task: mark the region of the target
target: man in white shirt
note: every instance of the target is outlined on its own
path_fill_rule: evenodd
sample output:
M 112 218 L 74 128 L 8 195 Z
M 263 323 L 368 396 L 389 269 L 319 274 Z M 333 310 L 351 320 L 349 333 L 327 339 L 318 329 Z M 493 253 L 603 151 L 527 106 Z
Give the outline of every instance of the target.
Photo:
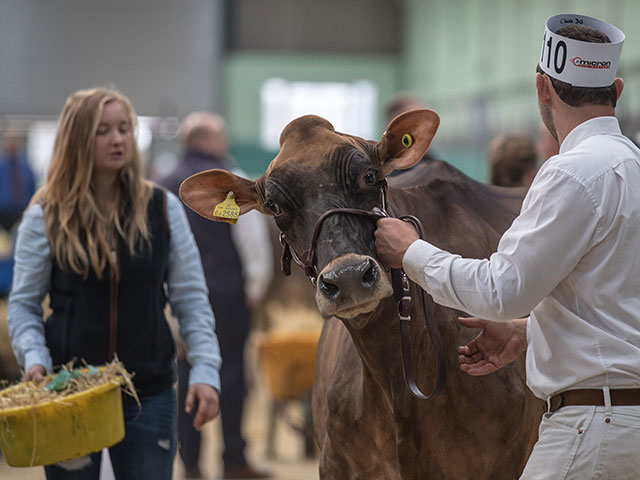
M 526 350 L 527 384 L 538 397 L 547 401 L 548 409 L 542 420 L 539 438 L 521 478 L 538 479 L 637 478 L 640 467 L 640 347 L 640 257 L 635 253 L 640 242 L 640 150 L 621 133 L 614 111 L 624 83 L 614 76 L 625 34 L 610 24 L 582 15 L 556 15 L 547 21 L 541 59 L 535 81 L 542 120 L 560 144 L 560 153 L 550 158 L 540 169 L 524 201 L 521 213 L 502 237 L 497 250 L 489 259 L 465 259 L 420 240 L 412 225 L 395 219 L 379 219 L 376 240 L 379 257 L 389 267 L 403 267 L 410 278 L 422 286 L 437 302 L 481 318 L 460 319 L 464 326 L 483 328 L 476 339 L 459 349 L 461 369 L 473 375 L 485 375 L 501 368 Z

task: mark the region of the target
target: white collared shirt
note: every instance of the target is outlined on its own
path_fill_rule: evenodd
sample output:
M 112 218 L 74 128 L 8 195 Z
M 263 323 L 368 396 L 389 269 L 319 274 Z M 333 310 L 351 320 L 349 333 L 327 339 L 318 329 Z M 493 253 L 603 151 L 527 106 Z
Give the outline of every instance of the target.
M 271 240 L 266 216 L 256 210 L 252 210 L 240 216 L 236 224 L 231 226 L 231 232 L 232 240 L 240 256 L 243 272 L 245 293 L 248 298 L 256 302 L 262 300 L 266 294 L 273 276 L 274 265 Z M 242 177 L 247 178 L 247 173 L 237 168 L 231 171 Z
M 475 316 L 496 320 L 506 320 L 531 314 L 528 324 L 527 383 L 537 397 L 544 399 L 553 394 L 567 389 L 608 387 L 615 388 L 640 388 L 640 203 L 640 150 L 627 138 L 622 135 L 616 117 L 598 117 L 579 124 L 563 141 L 559 155 L 552 157 L 542 166 L 524 200 L 521 212 L 501 239 L 497 251 L 488 259 L 463 259 L 419 239 L 410 246 L 403 259 L 403 266 L 407 274 L 433 296 L 437 303 L 465 311 Z

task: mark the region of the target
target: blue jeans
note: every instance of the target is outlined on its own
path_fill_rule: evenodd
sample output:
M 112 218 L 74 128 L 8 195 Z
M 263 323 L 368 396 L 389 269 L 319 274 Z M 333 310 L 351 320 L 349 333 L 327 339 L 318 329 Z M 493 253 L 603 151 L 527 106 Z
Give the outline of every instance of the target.
M 123 407 L 125 422 L 125 437 L 121 442 L 109 448 L 109 452 L 115 476 L 119 480 L 142 480 L 146 479 L 163 480 L 171 480 L 177 444 L 176 435 L 176 395 L 173 387 L 161 393 L 140 398 L 142 407 L 140 411 L 134 399 L 128 396 L 123 397 Z M 82 469 L 70 471 L 55 465 L 45 466 L 46 480 L 98 480 L 100 472 L 101 451 L 91 455 L 91 463 Z

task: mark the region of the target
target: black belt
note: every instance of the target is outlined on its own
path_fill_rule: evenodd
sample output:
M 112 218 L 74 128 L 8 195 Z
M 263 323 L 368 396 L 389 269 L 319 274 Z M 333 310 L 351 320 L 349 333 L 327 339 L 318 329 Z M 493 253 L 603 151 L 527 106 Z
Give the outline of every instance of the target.
M 563 392 L 552 396 L 548 405 L 547 412 L 554 412 L 560 408 L 566 406 L 584 405 L 597 406 L 605 406 L 603 389 L 578 389 Z M 621 406 L 640 405 L 640 389 L 610 389 L 611 406 Z

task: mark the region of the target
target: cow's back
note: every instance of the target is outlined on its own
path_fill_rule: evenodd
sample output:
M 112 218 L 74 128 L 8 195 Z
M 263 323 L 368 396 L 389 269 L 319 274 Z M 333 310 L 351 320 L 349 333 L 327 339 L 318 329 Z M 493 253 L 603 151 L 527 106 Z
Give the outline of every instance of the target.
M 483 377 L 471 377 L 458 369 L 456 347 L 469 341 L 478 332 L 461 327 L 455 318 L 462 313 L 433 304 L 430 297 L 414 288 L 414 303 L 423 294 L 443 333 L 447 358 L 448 381 L 445 390 L 432 400 L 418 400 L 411 396 L 403 383 L 398 330 L 391 336 L 384 327 L 378 337 L 355 332 L 355 344 L 341 321 L 328 319 L 318 350 L 314 396 L 314 411 L 317 437 L 323 451 L 321 462 L 321 479 L 363 478 L 442 479 L 474 478 L 511 479 L 519 475 L 535 441 L 542 405 L 525 386 L 523 357 L 496 374 Z M 499 239 L 518 213 L 524 193 L 522 189 L 501 189 L 475 182 L 444 162 L 430 161 L 422 164 L 406 174 L 390 179 L 389 210 L 396 216 L 407 214 L 418 216 L 425 226 L 426 239 L 440 247 L 467 257 L 483 258 L 495 251 Z M 426 333 L 424 309 L 420 306 L 413 314 L 412 336 L 414 370 L 421 388 L 427 392 L 434 382 L 434 359 L 431 342 Z M 376 364 L 376 355 L 369 354 L 383 344 L 396 349 L 393 368 Z M 386 381 L 380 381 L 379 370 L 386 368 L 394 374 Z M 398 322 L 397 313 L 377 321 L 381 323 Z M 376 455 L 369 454 L 375 447 Z

